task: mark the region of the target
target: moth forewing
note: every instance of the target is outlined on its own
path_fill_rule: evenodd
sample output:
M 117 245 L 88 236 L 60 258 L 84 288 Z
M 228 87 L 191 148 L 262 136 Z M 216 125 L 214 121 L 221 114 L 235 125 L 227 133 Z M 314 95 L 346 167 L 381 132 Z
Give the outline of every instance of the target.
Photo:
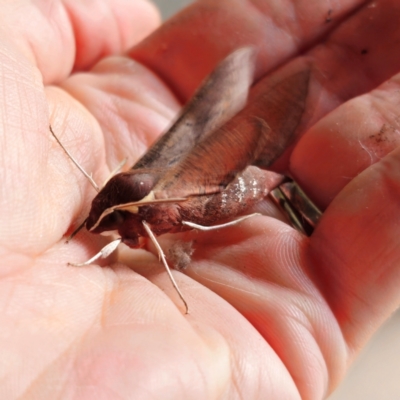
M 250 46 L 236 50 L 219 63 L 215 69 L 204 81 L 193 97 L 184 108 L 180 116 L 168 131 L 155 142 L 148 151 L 128 172 L 119 174 L 109 180 L 107 184 L 94 199 L 88 219 L 87 228 L 92 231 L 95 224 L 97 228 L 102 225 L 100 219 L 104 211 L 112 207 L 140 200 L 149 194 L 157 183 L 161 181 L 170 168 L 177 164 L 191 152 L 198 143 L 227 121 L 245 105 L 253 77 L 255 57 L 255 51 Z M 159 195 L 163 198 L 172 197 L 169 195 L 162 195 L 159 190 Z M 218 185 L 210 190 L 219 191 L 219 186 Z M 144 177 L 143 171 L 147 171 Z
M 308 65 L 300 65 L 294 70 L 279 78 L 273 78 L 259 83 L 252 89 L 251 102 L 232 119 L 212 134 L 204 137 L 182 161 L 170 168 L 163 178 L 154 187 L 155 194 L 168 192 L 171 197 L 185 197 L 200 191 L 206 191 L 219 186 L 222 189 L 241 171 L 249 165 L 254 165 L 266 169 L 277 159 L 294 140 L 296 131 L 302 119 L 308 93 L 310 74 L 310 69 Z
M 256 159 L 250 164 L 266 169 L 292 144 L 295 138 L 295 134 L 302 120 L 308 96 L 311 72 L 311 67 L 307 64 L 299 63 L 294 70 L 293 68 L 283 76 L 278 79 L 273 76 L 271 82 L 269 90 L 265 90 L 263 82 L 256 86 L 254 92 L 253 96 L 256 97 L 260 96 L 261 101 L 257 102 L 252 99 L 247 111 L 263 118 L 268 124 L 271 129 L 272 134 L 268 136 L 266 144 Z M 263 110 L 259 110 L 256 104 L 263 104 Z
M 255 50 L 251 47 L 244 47 L 233 52 L 223 59 L 203 82 L 189 101 L 184 107 L 180 115 L 170 129 L 155 142 L 152 146 L 135 164 L 132 169 L 161 167 L 168 168 L 177 163 L 192 150 L 192 149 L 201 139 L 210 134 L 230 119 L 243 108 L 247 100 L 249 88 L 253 81 L 255 58 Z

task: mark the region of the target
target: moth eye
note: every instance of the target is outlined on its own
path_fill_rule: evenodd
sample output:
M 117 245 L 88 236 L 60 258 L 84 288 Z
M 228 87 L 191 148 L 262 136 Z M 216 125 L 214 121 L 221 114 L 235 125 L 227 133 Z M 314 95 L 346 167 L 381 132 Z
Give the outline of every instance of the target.
M 105 209 L 113 206 L 140 200 L 149 194 L 154 186 L 155 178 L 153 174 L 136 172 L 135 170 L 127 173 L 121 173 L 112 178 L 102 190 L 97 197 L 102 198 L 101 213 Z
M 138 174 L 132 176 L 132 193 L 134 198 L 138 200 L 142 199 L 143 198 L 148 195 L 153 188 L 154 186 L 154 178 L 152 175 L 148 174 Z

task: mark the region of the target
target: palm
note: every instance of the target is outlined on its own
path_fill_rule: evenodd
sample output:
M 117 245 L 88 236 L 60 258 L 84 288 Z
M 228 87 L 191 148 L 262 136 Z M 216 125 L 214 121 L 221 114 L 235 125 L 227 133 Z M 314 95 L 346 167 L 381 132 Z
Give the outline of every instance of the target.
M 20 45 L 2 61 L 10 75 L 3 81 L 5 93 L 16 102 L 5 102 L 1 143 L 2 156 L 1 237 L 4 261 L 1 288 L 3 351 L 13 362 L 6 372 L 18 375 L 20 386 L 16 389 L 4 378 L 3 398 L 51 394 L 81 398 L 102 394 L 109 398 L 214 398 L 221 397 L 270 398 L 319 398 L 338 382 L 353 353 L 398 303 L 397 245 L 397 152 L 392 152 L 383 162 L 378 160 L 396 147 L 395 129 L 384 130 L 386 141 L 373 140 L 373 133 L 382 127 L 382 119 L 392 126 L 396 123 L 359 99 L 338 109 L 309 130 L 291 154 L 291 172 L 321 206 L 328 208 L 312 239 L 307 239 L 276 219 L 261 216 L 218 234 L 190 233 L 184 239 L 196 241 L 193 261 L 184 274 L 174 273 L 192 311 L 187 317 L 181 313 L 179 300 L 154 255 L 140 251 L 121 254 L 120 259 L 141 274 L 136 274 L 121 263 L 106 267 L 92 266 L 79 269 L 65 267 L 67 262 L 86 260 L 104 244 L 103 239 L 84 233 L 66 246 L 62 237 L 83 214 L 95 192 L 53 141 L 47 129 L 49 108 L 51 125 L 67 147 L 99 183 L 125 155 L 131 163 L 168 124 L 179 107 L 176 99 L 157 77 L 144 68 L 127 63 L 125 58 L 105 59 L 90 72 L 67 78 L 69 66 L 73 64 L 73 37 L 64 36 L 62 57 L 48 57 L 40 50 L 33 54 L 46 83 L 63 81 L 59 88 L 42 86 L 33 66 L 21 56 L 30 50 Z M 192 16 L 168 27 L 131 51 L 133 57 L 151 65 L 170 82 L 176 82 L 175 91 L 186 98 L 212 63 L 229 50 L 222 42 L 201 56 L 203 63 L 195 63 L 193 73 L 182 74 L 180 60 L 191 60 L 190 49 L 176 39 L 189 20 L 195 33 L 209 35 L 195 24 L 206 14 L 201 5 L 195 7 Z M 315 82 L 320 82 L 323 90 L 311 92 L 309 110 L 313 118 L 304 131 L 342 101 L 368 90 L 393 75 L 400 66 L 397 58 L 375 67 L 373 82 L 360 78 L 356 84 L 349 85 L 358 69 L 339 70 L 337 81 L 323 80 L 337 69 L 335 52 L 328 53 L 328 44 L 309 52 L 315 66 Z M 120 30 L 124 44 L 118 49 L 110 34 L 91 40 L 99 28 L 86 21 L 79 42 L 87 53 L 78 48 L 75 65 L 80 68 L 91 66 L 100 59 L 102 41 L 108 41 L 107 53 L 115 53 L 133 44 L 129 18 L 121 15 Z M 290 56 L 289 50 L 278 57 L 260 41 L 260 76 Z M 228 33 L 234 15 L 246 15 L 238 6 L 230 8 L 229 0 L 220 2 L 218 30 Z M 345 40 L 365 17 L 360 13 L 334 39 L 345 47 Z M 379 19 L 391 21 L 393 4 L 383 0 Z M 308 28 L 319 19 L 318 9 L 308 12 Z M 162 62 L 152 56 L 170 42 Z M 375 115 L 363 129 L 358 129 L 366 113 Z M 342 187 L 372 163 L 378 162 L 355 179 L 337 196 Z M 54 55 L 60 48 L 53 37 L 49 48 Z M 29 38 L 40 47 L 48 36 Z M 150 29 L 155 18 L 148 12 L 146 29 Z M 243 21 L 244 38 L 254 40 Z M 278 37 L 281 49 L 285 49 L 284 37 Z M 69 14 L 79 22 L 79 12 Z M 304 47 L 313 38 L 303 37 Z

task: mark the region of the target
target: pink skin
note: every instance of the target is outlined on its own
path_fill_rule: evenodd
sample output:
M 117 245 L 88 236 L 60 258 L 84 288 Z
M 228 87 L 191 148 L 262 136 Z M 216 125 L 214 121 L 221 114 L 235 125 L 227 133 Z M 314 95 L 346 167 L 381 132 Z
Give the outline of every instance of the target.
M 362 7 L 359 0 L 334 1 L 331 12 L 326 1 L 211 0 L 198 2 L 130 51 L 131 59 L 120 56 L 158 26 L 159 16 L 148 1 L 101 0 L 93 2 L 40 1 L 20 3 L 2 1 L 1 53 L 2 91 L 0 234 L 2 265 L 0 274 L 1 336 L 0 398 L 132 399 L 136 398 L 211 399 L 261 398 L 322 399 L 337 386 L 360 348 L 400 303 L 400 200 L 400 161 L 398 128 L 400 55 L 398 48 L 400 6 L 397 0 L 378 1 Z M 48 132 L 49 121 L 65 145 L 99 184 L 125 155 L 130 165 L 171 121 L 180 107 L 178 99 L 186 100 L 219 59 L 242 44 L 253 44 L 258 50 L 257 78 L 261 78 L 279 65 L 296 59 L 301 51 L 314 67 L 307 121 L 301 129 L 299 141 L 276 165 L 281 170 L 287 168 L 325 212 L 313 236 L 307 239 L 279 220 L 260 216 L 223 231 L 185 234 L 184 238 L 195 240 L 193 260 L 183 273 L 173 273 L 192 310 L 188 316 L 182 315 L 182 306 L 156 256 L 144 251 L 121 251 L 118 265 L 66 268 L 66 262 L 86 260 L 106 243 L 100 236 L 83 233 L 66 246 L 62 237 L 85 213 L 95 192 L 62 152 Z

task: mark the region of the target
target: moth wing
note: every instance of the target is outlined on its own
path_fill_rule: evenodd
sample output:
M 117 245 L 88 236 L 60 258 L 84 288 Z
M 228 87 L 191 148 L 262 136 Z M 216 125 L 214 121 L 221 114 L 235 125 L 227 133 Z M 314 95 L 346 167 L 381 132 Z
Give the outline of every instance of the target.
M 251 164 L 263 169 L 267 169 L 274 161 L 282 155 L 282 154 L 293 141 L 295 133 L 302 119 L 308 94 L 311 71 L 309 68 L 301 70 L 286 78 L 282 84 L 276 84 L 270 92 L 265 95 L 265 102 L 261 102 L 266 105 L 268 112 L 267 120 L 272 132 L 258 157 Z
M 183 110 L 181 114 L 169 130 L 157 140 L 140 160 L 131 169 L 148 168 L 159 168 L 168 169 L 182 159 L 200 140 L 232 118 L 235 114 L 243 108 L 246 102 L 249 89 L 253 79 L 255 53 L 253 48 L 245 47 L 235 51 L 222 60 L 215 69 L 206 79 Z
M 173 167 L 154 188 L 156 198 L 173 197 L 184 197 L 214 193 L 225 187 L 237 174 L 249 165 L 256 165 L 267 169 L 284 151 L 294 138 L 297 127 L 301 121 L 307 99 L 310 74 L 310 67 L 304 68 L 278 81 L 272 79 L 268 90 L 257 90 L 257 84 L 254 88 L 255 97 L 252 92 L 251 103 L 233 119 L 198 143 L 191 153 L 186 156 L 181 162 Z

